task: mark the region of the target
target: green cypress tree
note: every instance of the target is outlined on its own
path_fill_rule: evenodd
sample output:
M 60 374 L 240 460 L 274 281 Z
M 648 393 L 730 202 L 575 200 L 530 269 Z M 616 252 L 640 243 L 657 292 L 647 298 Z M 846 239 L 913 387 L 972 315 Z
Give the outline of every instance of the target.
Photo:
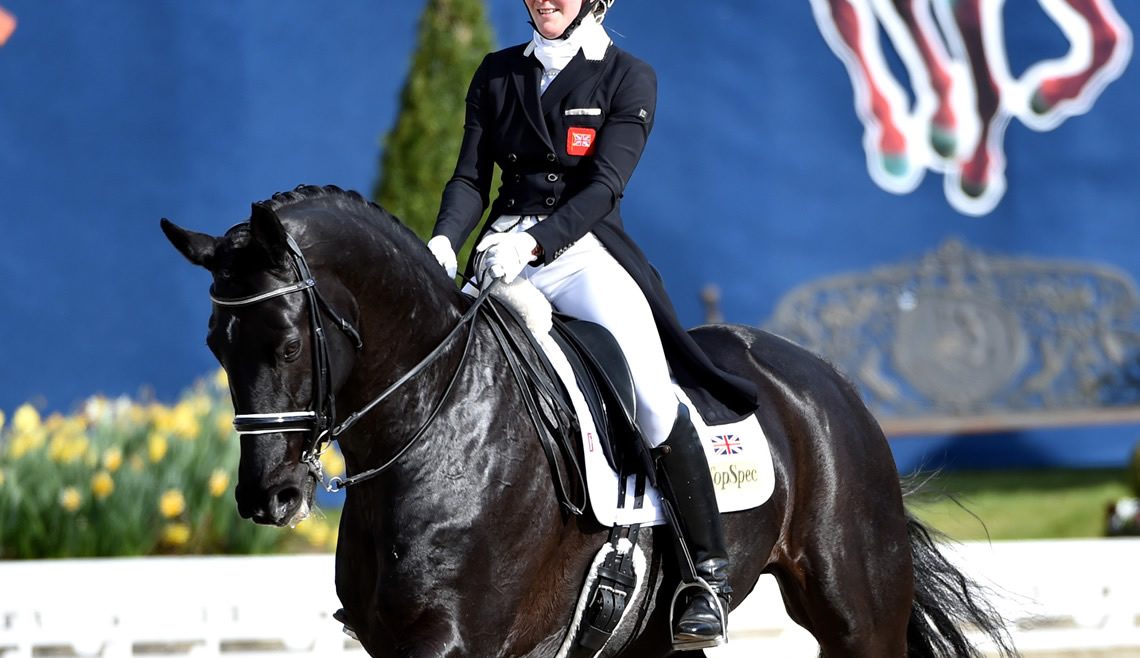
M 420 19 L 417 45 L 410 72 L 401 93 L 401 107 L 395 125 L 384 139 L 379 178 L 373 193 L 374 199 L 425 239 L 430 235 L 438 209 L 443 188 L 453 173 L 463 132 L 466 92 L 474 72 L 485 55 L 493 49 L 494 41 L 483 0 L 429 0 Z

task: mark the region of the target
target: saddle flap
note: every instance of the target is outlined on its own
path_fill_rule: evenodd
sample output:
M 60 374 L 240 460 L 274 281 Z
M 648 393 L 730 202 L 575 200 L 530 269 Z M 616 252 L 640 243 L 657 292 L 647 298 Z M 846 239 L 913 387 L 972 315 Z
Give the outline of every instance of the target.
M 604 393 L 608 394 L 619 406 L 629 427 L 636 427 L 636 400 L 632 374 L 622 351 L 614 336 L 600 324 L 580 319 L 570 319 L 559 323 L 559 329 L 573 342 L 576 349 L 589 363 L 605 387 Z
M 632 374 L 615 339 L 604 327 L 592 322 L 556 315 L 551 336 L 561 349 L 574 372 L 592 416 L 602 452 L 612 469 L 620 471 L 626 453 L 631 449 L 636 449 L 641 438 L 635 422 L 636 410 Z

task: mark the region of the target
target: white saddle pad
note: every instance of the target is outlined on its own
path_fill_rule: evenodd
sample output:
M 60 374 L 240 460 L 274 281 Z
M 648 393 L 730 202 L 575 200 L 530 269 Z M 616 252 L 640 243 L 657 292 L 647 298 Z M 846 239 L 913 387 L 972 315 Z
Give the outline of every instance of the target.
M 658 491 L 648 484 L 641 509 L 635 509 L 634 478 L 628 479 L 625 505 L 618 507 L 618 476 L 610 467 L 598 442 L 594 421 L 568 361 L 550 335 L 550 308 L 544 297 L 525 280 L 518 280 L 508 286 L 501 286 L 495 296 L 517 308 L 546 354 L 568 391 L 580 424 L 588 492 L 596 519 L 603 525 L 659 525 L 665 523 Z M 712 426 L 707 424 L 682 389 L 674 384 L 678 399 L 688 407 L 707 457 L 721 512 L 739 511 L 756 507 L 767 501 L 774 489 L 774 471 L 770 449 L 758 420 L 753 416 L 734 423 Z
M 754 416 L 735 423 L 713 426 L 706 424 L 681 388 L 675 385 L 678 399 L 693 411 L 691 415 L 707 457 L 719 508 L 723 512 L 739 511 L 756 507 L 768 500 L 774 488 L 774 469 L 768 444 L 759 423 Z M 634 478 L 628 478 L 625 505 L 618 507 L 618 475 L 612 470 L 595 438 L 596 434 L 594 422 L 575 381 L 559 372 L 571 394 L 581 426 L 588 488 L 592 509 L 598 521 L 604 525 L 626 525 L 636 523 L 644 525 L 659 525 L 666 521 L 660 506 L 660 494 L 649 484 L 640 509 L 635 509 Z
M 687 406 L 705 452 L 716 492 L 718 505 L 723 513 L 756 507 L 768 500 L 774 488 L 774 468 L 768 444 L 758 420 L 753 416 L 734 423 L 712 426 L 706 423 L 680 386 L 673 384 L 678 400 Z M 635 509 L 635 480 L 629 477 L 624 505 L 618 506 L 619 476 L 610 466 L 598 441 L 595 423 L 568 362 L 560 350 L 555 347 L 552 354 L 550 344 L 554 341 L 546 340 L 548 356 L 570 394 L 581 428 L 588 491 L 592 509 L 598 521 L 603 525 L 626 524 L 658 525 L 665 522 L 658 491 L 649 484 L 640 509 Z

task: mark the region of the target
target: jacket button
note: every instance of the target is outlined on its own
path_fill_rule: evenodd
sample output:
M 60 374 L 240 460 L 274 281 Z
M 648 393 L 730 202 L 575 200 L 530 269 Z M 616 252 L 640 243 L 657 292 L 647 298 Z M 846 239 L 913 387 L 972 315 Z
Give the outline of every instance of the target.
M 557 200 L 553 197 L 547 197 L 544 202 L 547 207 L 553 207 L 556 201 Z
M 550 182 L 556 182 L 559 178 L 557 174 L 553 173 L 549 173 L 546 178 Z
M 554 153 L 548 153 L 546 157 L 549 162 L 555 162 L 557 158 L 556 154 Z
M 506 206 L 509 208 L 514 206 L 515 202 L 516 201 L 512 198 L 506 201 Z
M 507 160 L 510 162 L 516 162 L 517 160 L 517 155 L 513 153 L 511 153 L 507 155 Z

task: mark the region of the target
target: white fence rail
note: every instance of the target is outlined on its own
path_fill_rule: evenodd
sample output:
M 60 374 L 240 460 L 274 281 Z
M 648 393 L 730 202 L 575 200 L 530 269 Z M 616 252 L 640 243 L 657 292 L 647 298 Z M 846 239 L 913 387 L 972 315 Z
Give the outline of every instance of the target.
M 333 586 L 333 557 L 321 556 L 114 559 L 0 562 L 0 658 L 27 658 L 44 655 L 69 655 L 120 658 L 160 654 L 254 658 L 365 656 L 358 644 L 344 636 L 331 615 L 338 605 Z M 1025 655 L 1140 655 L 1140 540 L 1112 540 L 968 543 L 952 547 L 954 561 L 995 590 L 995 602 L 1010 621 L 1015 642 Z M 795 658 L 818 655 L 813 638 L 786 617 L 774 581 L 766 577 L 732 619 L 730 645 L 708 653 L 714 658 L 761 655 Z

